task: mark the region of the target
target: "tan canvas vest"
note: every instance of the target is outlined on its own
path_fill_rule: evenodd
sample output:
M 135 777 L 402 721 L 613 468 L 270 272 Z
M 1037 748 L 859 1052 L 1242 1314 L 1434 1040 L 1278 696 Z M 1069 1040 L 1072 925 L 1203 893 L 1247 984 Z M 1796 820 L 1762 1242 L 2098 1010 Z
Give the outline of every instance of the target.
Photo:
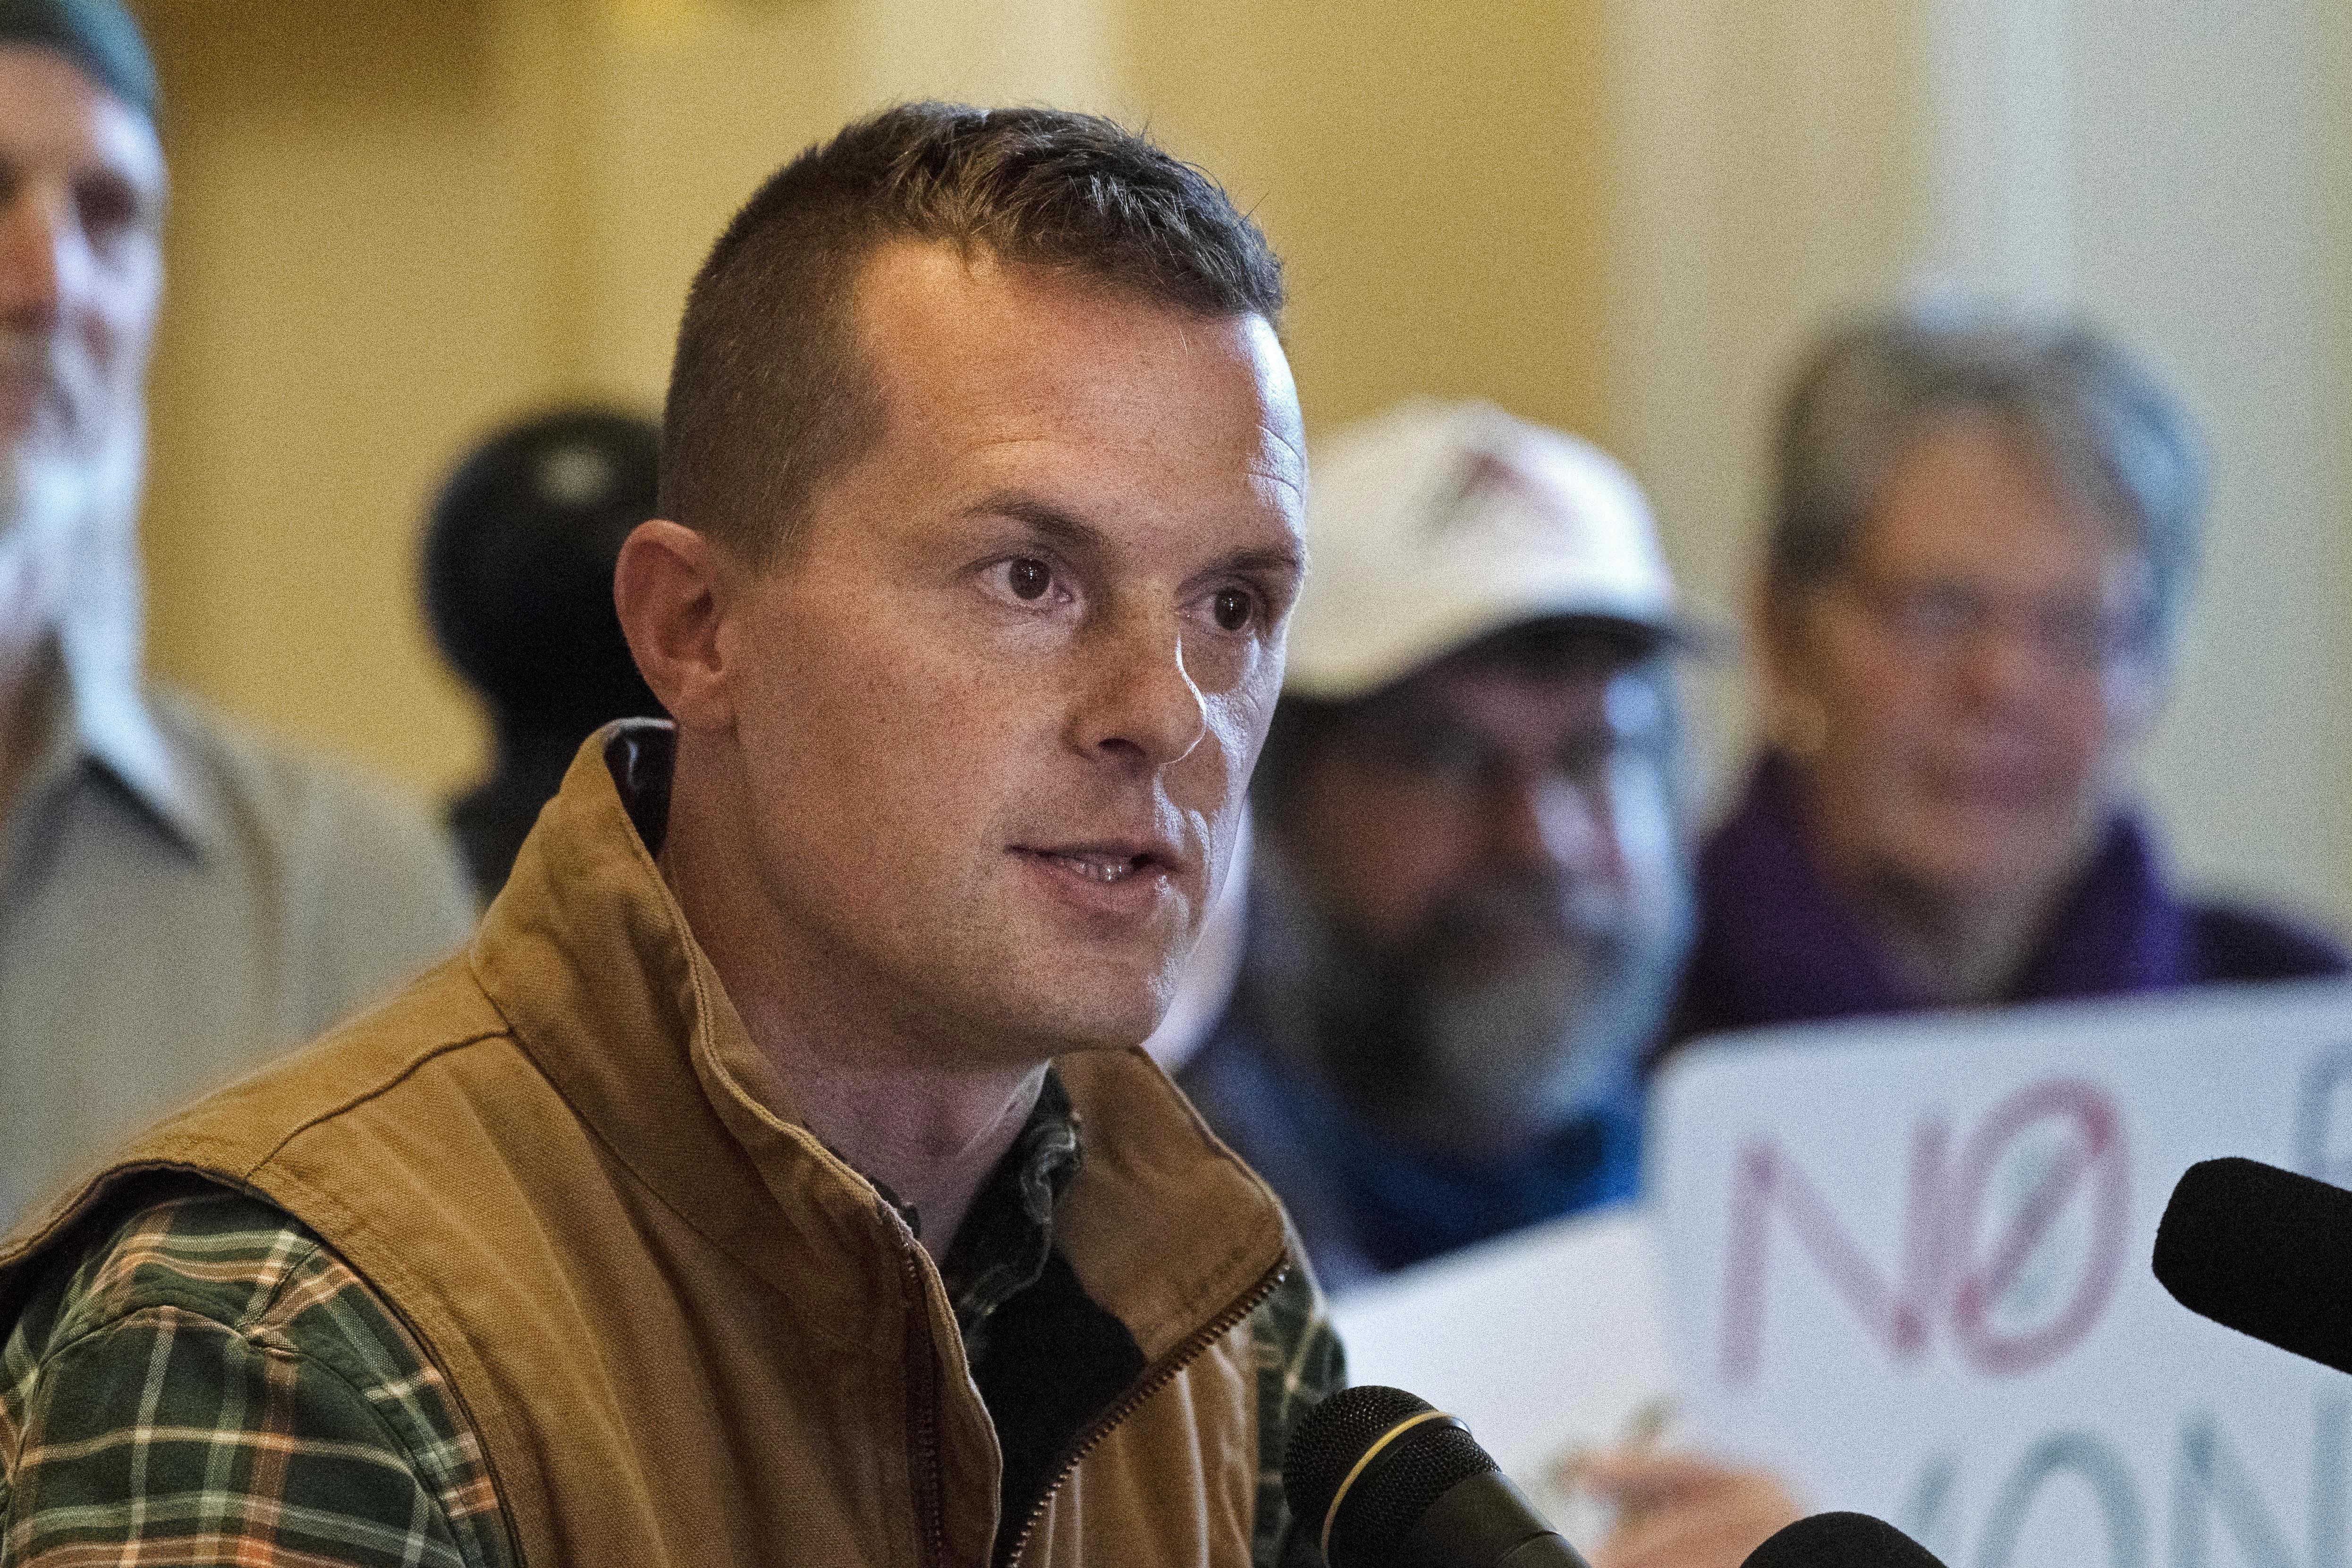
M 529 1568 L 570 1564 L 986 1564 L 996 1531 L 999 1452 L 936 1270 L 894 1210 L 814 1138 L 752 1097 L 761 1061 L 627 816 L 598 740 L 583 749 L 472 946 L 384 1008 L 151 1131 L 82 1194 L 0 1258 L 0 1304 L 16 1298 L 83 1217 L 141 1170 L 184 1169 L 262 1195 L 312 1228 L 391 1303 L 450 1381 L 483 1444 L 512 1534 Z M 1088 1295 L 1128 1325 L 1147 1370 L 1080 1437 L 1020 1557 L 1030 1564 L 1246 1564 L 1255 1483 L 1255 1371 L 1246 1315 L 1287 1266 L 1279 1207 L 1139 1051 L 1066 1058 L 1058 1068 L 1086 1129 L 1086 1160 L 1056 1214 L 1056 1239 Z

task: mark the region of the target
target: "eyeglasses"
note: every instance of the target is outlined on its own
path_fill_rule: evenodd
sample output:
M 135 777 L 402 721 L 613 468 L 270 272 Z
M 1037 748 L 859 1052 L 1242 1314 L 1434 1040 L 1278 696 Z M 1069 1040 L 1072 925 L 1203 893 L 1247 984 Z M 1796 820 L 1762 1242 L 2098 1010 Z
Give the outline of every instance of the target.
M 1366 769 L 1395 784 L 1459 801 L 1485 799 L 1530 775 L 1545 775 L 1595 796 L 1612 789 L 1621 763 L 1663 764 L 1671 747 L 1671 718 L 1664 698 L 1647 680 L 1623 675 L 1610 685 L 1601 722 L 1561 735 L 1549 751 L 1532 755 L 1448 714 L 1418 714 L 1368 727 L 1349 743 L 1349 751 Z
M 2028 643 L 2054 665 L 2079 674 L 2102 674 L 2150 653 L 2158 632 L 2156 607 L 2147 595 L 2120 610 L 2083 596 L 2040 596 L 2003 592 L 1939 579 L 1883 579 L 1856 575 L 1842 583 L 1885 636 L 1918 656 L 1939 659 L 1956 657 L 1995 632 Z

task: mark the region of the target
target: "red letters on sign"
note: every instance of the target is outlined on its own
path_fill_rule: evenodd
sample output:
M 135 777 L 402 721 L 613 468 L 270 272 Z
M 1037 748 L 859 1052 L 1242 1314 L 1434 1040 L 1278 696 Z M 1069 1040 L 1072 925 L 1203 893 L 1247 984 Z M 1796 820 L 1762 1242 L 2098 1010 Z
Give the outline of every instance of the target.
M 2121 1275 L 2128 1213 L 2128 1159 L 2119 1115 L 2111 1099 L 2095 1085 L 2077 1080 L 2053 1080 L 2028 1086 L 2002 1101 L 1969 1139 L 1954 1169 L 1944 1126 L 1932 1118 L 1919 1124 L 1911 1145 L 1900 1270 L 1891 1281 L 1852 1238 L 1819 1190 L 1775 1143 L 1759 1138 L 1742 1149 L 1734 1163 L 1726 1261 L 1721 1372 L 1727 1385 L 1749 1384 L 1759 1375 L 1763 1360 L 1768 1269 L 1775 1213 L 1862 1328 L 1895 1363 L 1913 1362 L 1928 1352 L 1937 1319 L 1948 1321 L 1955 1346 L 1971 1365 L 1990 1376 L 2015 1376 L 2048 1364 L 2079 1343 L 2102 1315 Z M 2089 1183 L 2089 1242 L 2071 1293 L 2044 1322 L 2004 1331 L 1990 1321 L 1994 1308 L 2085 1182 Z M 1979 1254 L 1990 1183 L 2009 1148 L 2029 1129 L 2058 1123 L 2059 1154 L 1985 1239 L 1990 1249 Z

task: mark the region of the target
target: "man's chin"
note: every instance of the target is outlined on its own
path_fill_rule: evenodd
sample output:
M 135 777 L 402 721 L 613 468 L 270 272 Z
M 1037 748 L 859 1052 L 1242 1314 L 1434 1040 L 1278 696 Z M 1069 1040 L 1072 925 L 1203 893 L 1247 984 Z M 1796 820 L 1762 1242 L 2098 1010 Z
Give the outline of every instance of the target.
M 1071 999 L 1049 1017 L 1050 1035 L 1058 1043 L 1055 1054 L 1082 1051 L 1121 1050 L 1140 1044 L 1156 1030 L 1165 1011 L 1164 989 L 1142 985 L 1132 989 Z
M 60 528 L 79 518 L 89 504 L 89 486 L 86 466 L 70 461 L 37 441 L 19 440 L 0 446 L 0 544 L 20 539 L 40 530 Z
M 1603 942 L 1560 933 L 1557 928 L 1534 929 L 1517 927 L 1464 935 L 1447 941 L 1437 962 L 1420 966 L 1425 974 L 1443 977 L 1442 984 L 1469 991 L 1499 991 L 1524 995 L 1551 992 L 1570 999 L 1582 995 L 1614 969 L 1610 948 Z
M 1131 985 L 1105 984 L 1103 976 L 1061 980 L 1044 979 L 996 998 L 985 1019 L 976 1019 L 972 1036 L 976 1047 L 1008 1062 L 1032 1061 L 1079 1051 L 1126 1049 L 1141 1043 L 1156 1028 L 1165 1009 L 1166 987 L 1139 980 Z
M 1456 1096 L 1527 1114 L 1590 1100 L 1616 1071 L 1625 1042 L 1616 1037 L 1634 1026 L 1623 976 L 1611 970 L 1605 979 L 1588 971 L 1568 971 L 1558 967 L 1524 969 L 1479 982 L 1454 983 L 1424 990 L 1418 1009 L 1433 1070 L 1450 1079 Z

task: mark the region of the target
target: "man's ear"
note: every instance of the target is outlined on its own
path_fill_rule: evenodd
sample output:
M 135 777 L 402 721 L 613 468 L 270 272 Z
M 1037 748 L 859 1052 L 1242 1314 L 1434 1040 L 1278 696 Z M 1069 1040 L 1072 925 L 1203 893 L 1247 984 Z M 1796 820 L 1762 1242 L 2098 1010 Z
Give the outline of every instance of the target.
M 1751 587 L 1748 603 L 1748 632 L 1759 677 L 1768 699 L 1802 685 L 1808 629 L 1801 609 L 1759 580 Z
M 619 619 L 635 660 L 647 684 L 677 723 L 687 728 L 725 727 L 733 721 L 732 695 L 721 656 L 719 629 L 727 596 L 729 561 L 723 549 L 702 534 L 674 522 L 657 519 L 640 524 L 625 540 L 615 570 L 614 595 Z
M 1814 688 L 1808 664 L 1810 631 L 1803 609 L 1760 582 L 1750 591 L 1748 626 L 1763 707 L 1763 727 L 1768 741 L 1801 763 L 1821 750 L 1826 733 L 1827 715 Z

